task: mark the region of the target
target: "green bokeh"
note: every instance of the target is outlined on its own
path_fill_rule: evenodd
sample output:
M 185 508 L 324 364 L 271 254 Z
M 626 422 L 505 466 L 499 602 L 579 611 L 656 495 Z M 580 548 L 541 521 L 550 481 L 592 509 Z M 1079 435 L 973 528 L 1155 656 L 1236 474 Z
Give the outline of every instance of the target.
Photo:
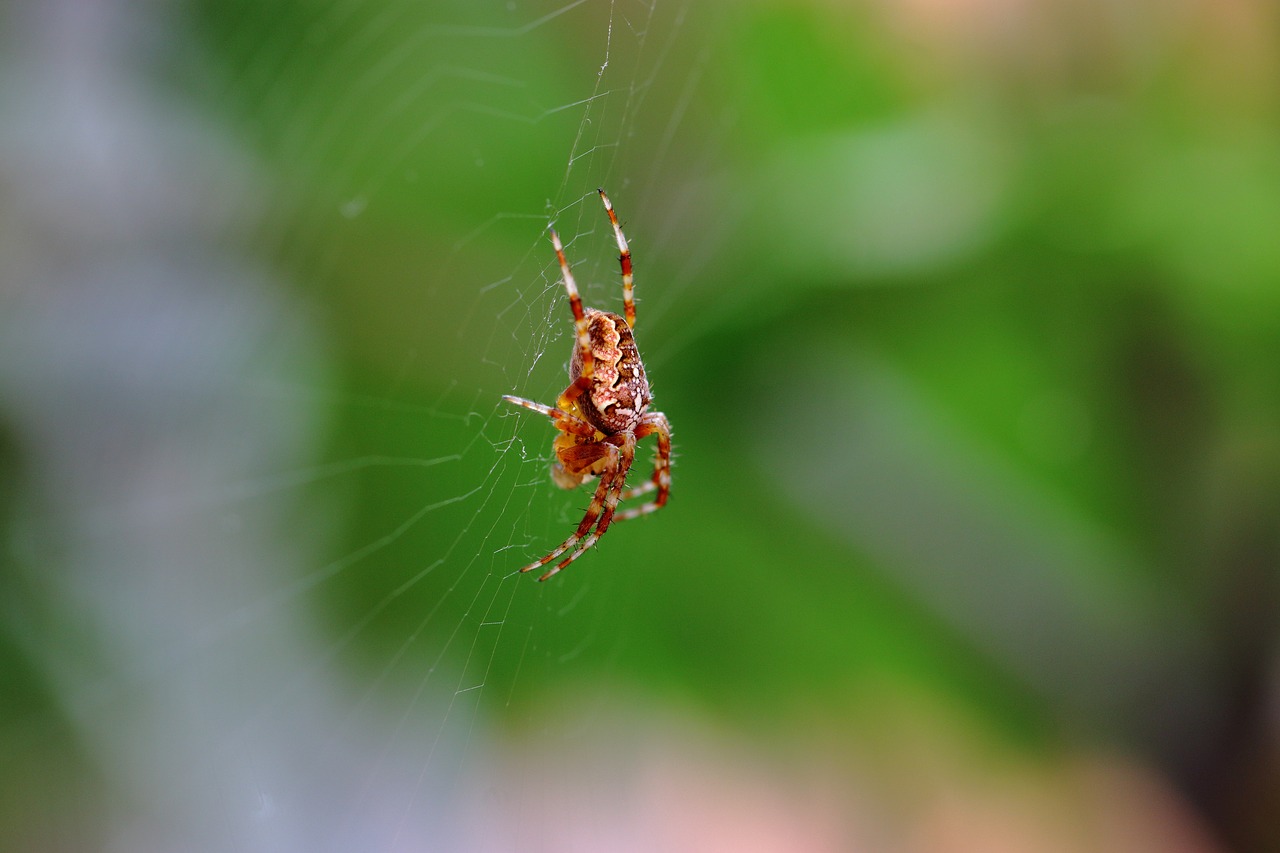
M 187 3 L 171 48 L 148 58 L 157 89 L 233 139 L 257 174 L 252 211 L 212 239 L 230 255 L 264 264 L 285 281 L 301 315 L 281 321 L 318 330 L 323 392 L 298 405 L 324 424 L 315 464 L 350 468 L 289 491 L 300 537 L 315 545 L 299 581 L 322 577 L 304 601 L 344 686 L 398 709 L 415 707 L 419 687 L 474 686 L 479 717 L 510 728 L 583 689 L 652 696 L 780 741 L 812 727 L 852 743 L 875 741 L 876 697 L 888 693 L 953 716 L 995 743 L 1033 756 L 1102 745 L 1140 755 L 1191 795 L 1225 837 L 1260 851 L 1277 838 L 1265 817 L 1279 799 L 1275 758 L 1224 804 L 1196 788 L 1200 779 L 1243 773 L 1263 726 L 1222 733 L 1265 708 L 1280 613 L 1280 93 L 1275 28 L 1231 52 L 1220 34 L 1168 17 L 1138 31 L 1054 3 L 1030 4 L 1051 26 L 1018 34 L 981 26 L 915 30 L 876 4 L 586 4 L 547 8 L 545 21 L 517 3 Z M 588 494 L 559 492 L 545 477 L 553 431 L 542 418 L 502 407 L 502 393 L 551 402 L 563 385 L 572 331 L 545 229 L 551 221 L 566 239 L 587 303 L 617 308 L 615 251 L 593 189 L 607 185 L 635 250 L 640 342 L 660 409 L 673 421 L 677 456 L 670 508 L 612 529 L 597 548 L 548 585 L 510 572 L 559 543 L 581 516 Z M 9 732 L 57 715 L 17 641 L 3 649 Z M 57 762 L 92 764 L 51 722 Z

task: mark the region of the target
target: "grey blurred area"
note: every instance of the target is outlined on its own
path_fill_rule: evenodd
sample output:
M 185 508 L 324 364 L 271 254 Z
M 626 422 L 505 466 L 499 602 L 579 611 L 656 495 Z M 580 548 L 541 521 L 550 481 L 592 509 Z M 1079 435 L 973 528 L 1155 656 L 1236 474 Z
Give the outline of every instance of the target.
M 4 50 L 0 86 L 0 435 L 5 549 L 0 577 L 0 674 L 0 787 L 5 789 L 0 847 L 9 850 L 341 850 L 315 808 L 345 783 L 342 773 L 300 774 L 332 711 L 322 686 L 305 679 L 308 628 L 281 587 L 325 531 L 304 520 L 287 539 L 281 528 L 305 518 L 290 499 L 245 503 L 262 474 L 298 468 L 311 454 L 324 424 L 305 394 L 285 393 L 323 378 L 326 358 L 304 308 L 244 246 L 271 223 L 263 215 L 269 184 L 224 132 L 157 89 L 145 66 L 161 57 L 169 34 L 165 4 L 88 0 L 43 0 L 12 5 L 3 14 Z M 268 713 L 272 701 L 309 709 L 304 718 Z M 329 739 L 323 756 L 338 760 L 347 752 Z

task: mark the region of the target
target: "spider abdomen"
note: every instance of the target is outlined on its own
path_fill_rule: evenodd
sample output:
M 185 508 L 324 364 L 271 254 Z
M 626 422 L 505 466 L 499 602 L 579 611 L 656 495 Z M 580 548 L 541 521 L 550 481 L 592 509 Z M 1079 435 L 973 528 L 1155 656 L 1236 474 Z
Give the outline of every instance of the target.
M 621 315 L 588 308 L 585 313 L 592 357 L 591 384 L 579 400 L 582 417 L 607 436 L 635 429 L 650 403 L 652 396 L 631 328 Z M 570 379 L 576 381 L 583 373 L 583 359 L 576 345 L 570 367 Z

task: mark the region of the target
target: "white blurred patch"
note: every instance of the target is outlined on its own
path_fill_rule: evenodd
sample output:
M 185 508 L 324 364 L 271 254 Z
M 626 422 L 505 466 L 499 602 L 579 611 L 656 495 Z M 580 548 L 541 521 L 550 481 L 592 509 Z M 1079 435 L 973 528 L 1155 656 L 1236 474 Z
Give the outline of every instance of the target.
M 987 125 L 942 114 L 927 114 L 881 127 L 797 140 L 774 163 L 765 184 L 769 207 L 762 212 L 775 239 L 790 245 L 785 255 L 807 264 L 800 274 L 833 277 L 913 274 L 950 264 L 980 248 L 994 236 L 1012 171 L 1018 167 L 1008 147 L 974 129 Z

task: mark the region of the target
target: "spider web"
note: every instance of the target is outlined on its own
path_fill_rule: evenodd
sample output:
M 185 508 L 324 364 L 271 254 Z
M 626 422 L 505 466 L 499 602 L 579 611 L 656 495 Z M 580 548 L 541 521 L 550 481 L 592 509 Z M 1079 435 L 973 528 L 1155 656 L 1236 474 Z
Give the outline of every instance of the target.
M 562 706 L 555 691 L 610 677 L 609 662 L 628 638 L 604 623 L 636 576 L 601 552 L 567 583 L 539 586 L 514 570 L 553 547 L 577 523 L 588 494 L 563 495 L 547 483 L 550 425 L 497 402 L 503 392 L 550 401 L 563 385 L 571 326 L 545 228 L 552 221 L 565 237 L 588 304 L 617 306 L 619 282 L 607 224 L 593 189 L 602 185 L 627 201 L 623 214 L 647 258 L 661 251 L 661 230 L 635 225 L 680 201 L 664 189 L 665 153 L 682 128 L 680 111 L 655 115 L 646 107 L 684 30 L 679 5 L 579 2 L 487 9 L 462 6 L 426 17 L 413 5 L 391 5 L 340 37 L 332 70 L 314 90 L 324 105 L 305 104 L 285 120 L 299 140 L 298 181 L 323 188 L 342 221 L 328 217 L 283 238 L 301 261 L 295 279 L 349 281 L 346 222 L 357 231 L 383 207 L 422 210 L 438 227 L 395 273 L 409 315 L 398 343 L 377 351 L 370 397 L 337 399 L 337 421 L 355 424 L 356 440 L 336 449 L 337 463 L 308 481 L 361 494 L 395 495 L 372 512 L 358 514 L 339 554 L 285 588 L 284 603 L 328 609 L 314 665 L 290 668 L 298 687 L 264 723 L 275 742 L 279 720 L 294 721 L 293 701 L 335 681 L 345 693 L 330 709 L 349 739 L 321 752 L 320 773 L 341 773 L 355 754 L 359 769 L 336 787 L 339 848 L 507 848 L 533 823 L 498 823 L 488 764 L 496 731 L 543 705 Z M 557 88 L 543 88 L 523 65 L 554 59 L 561 68 Z M 527 146 L 538 154 L 521 165 L 542 178 L 521 181 L 500 162 Z M 664 319 L 663 303 L 649 298 L 645 320 L 657 330 Z M 495 209 L 465 202 L 472 188 L 501 201 Z M 250 91 L 271 88 L 265 78 L 235 84 Z M 690 278 L 663 289 L 669 306 Z M 662 129 L 656 149 L 637 144 L 653 137 L 647 125 Z M 350 10 L 331 7 L 323 18 L 343 18 Z M 588 712 L 574 726 L 604 722 Z M 308 848 L 325 837 L 308 827 Z
M 641 323 L 652 332 L 645 360 L 657 376 L 679 345 L 674 308 L 710 259 L 716 229 L 705 229 L 706 250 L 662 261 L 696 208 L 697 175 L 717 156 L 714 139 L 691 147 L 689 119 L 709 58 L 682 2 L 422 3 L 327 2 L 197 6 L 170 27 L 186 30 L 196 58 L 167 56 L 182 90 L 203 93 L 198 110 L 137 100 L 157 151 L 173 153 L 172 186 L 200 197 L 180 207 L 189 231 L 217 238 L 175 255 L 115 294 L 117 317 L 138 310 L 128 330 L 163 321 L 171 338 L 149 352 L 129 349 L 127 329 L 107 340 L 149 372 L 168 362 L 173 384 L 138 387 L 136 403 L 155 405 L 148 441 L 122 440 L 137 476 L 122 480 L 80 455 L 62 468 L 78 485 L 69 561 L 81 569 L 60 595 L 101 594 L 83 609 L 94 679 L 56 653 L 38 652 L 105 770 L 136 804 L 107 810 L 111 846 L 120 849 L 511 849 L 520 815 L 503 821 L 485 777 L 502 764 L 501 731 L 573 707 L 572 729 L 605 720 L 563 698 L 583 692 L 600 702 L 627 632 L 611 620 L 643 565 L 626 557 L 627 545 L 660 529 L 637 520 L 548 585 L 514 571 L 557 545 L 579 520 L 590 492 L 562 493 L 547 480 L 551 425 L 499 402 L 504 392 L 550 402 L 563 387 L 572 327 L 545 226 L 555 222 L 588 305 L 620 308 L 616 250 L 594 188 L 608 188 L 634 247 Z M 167 270 L 183 269 L 186 288 L 156 311 Z M 155 211 L 137 216 L 140 227 L 157 225 Z M 49 422 L 71 413 L 35 412 Z M 126 436 L 127 417 L 110 421 Z

